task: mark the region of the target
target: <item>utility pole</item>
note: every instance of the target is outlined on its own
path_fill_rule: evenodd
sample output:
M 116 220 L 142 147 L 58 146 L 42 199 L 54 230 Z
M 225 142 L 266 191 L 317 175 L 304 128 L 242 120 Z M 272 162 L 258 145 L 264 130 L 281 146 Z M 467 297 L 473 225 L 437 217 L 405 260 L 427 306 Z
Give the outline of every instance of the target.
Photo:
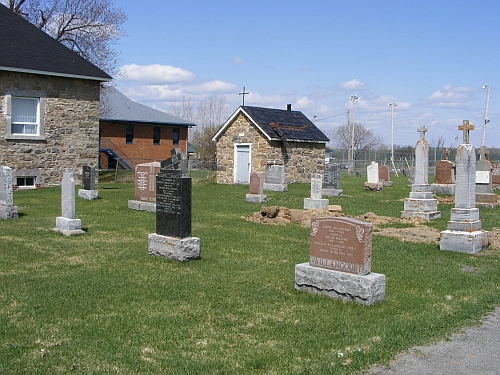
M 351 141 L 350 143 L 351 136 L 350 113 L 349 109 L 348 111 L 347 109 L 347 124 L 348 134 L 347 138 L 348 152 L 348 161 L 347 165 L 348 169 L 348 176 L 350 176 L 352 171 L 351 158 Z
M 351 171 L 349 171 L 348 172 L 348 176 L 351 173 L 349 172 L 354 171 L 355 166 L 354 157 L 354 149 L 355 129 L 355 101 L 359 99 L 357 95 L 351 95 L 350 98 L 353 104 L 353 118 L 352 122 L 351 143 L 351 157 L 350 157 Z
M 487 116 L 488 108 L 489 96 L 490 92 L 490 88 L 486 83 L 484 86 L 483 84 L 483 89 L 487 89 L 486 101 L 484 115 L 484 121 L 483 125 L 481 142 L 481 146 L 484 146 L 485 134 L 486 126 L 490 121 Z

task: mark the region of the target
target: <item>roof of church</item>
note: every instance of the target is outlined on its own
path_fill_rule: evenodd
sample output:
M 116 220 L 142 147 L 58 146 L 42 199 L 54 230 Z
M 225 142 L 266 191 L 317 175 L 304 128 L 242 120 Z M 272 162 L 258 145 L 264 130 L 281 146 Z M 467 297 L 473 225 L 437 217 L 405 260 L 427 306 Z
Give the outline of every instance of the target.
M 315 143 L 329 143 L 329 138 L 306 117 L 302 112 L 298 111 L 246 106 L 240 106 L 226 122 L 212 139 L 216 140 L 221 136 L 239 114 L 243 113 L 255 126 L 259 128 L 264 135 L 268 140 L 279 141 L 314 142 Z
M 0 3 L 0 70 L 15 71 L 38 74 L 106 81 L 113 79 L 108 74 L 59 42 Z
M 128 123 L 136 123 L 161 125 L 192 126 L 196 126 L 195 124 L 164 112 L 136 102 L 130 99 L 114 87 L 107 87 L 102 90 L 100 105 L 101 108 L 100 121 L 106 121 Z

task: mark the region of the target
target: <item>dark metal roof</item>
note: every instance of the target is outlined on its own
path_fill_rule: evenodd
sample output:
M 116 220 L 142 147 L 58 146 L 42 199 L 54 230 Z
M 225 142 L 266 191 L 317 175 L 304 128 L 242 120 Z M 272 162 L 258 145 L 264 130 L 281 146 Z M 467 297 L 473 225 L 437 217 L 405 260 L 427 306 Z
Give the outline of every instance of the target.
M 62 44 L 0 3 L 0 70 L 16 71 L 39 74 L 107 81 L 113 79 L 109 75 Z
M 100 120 L 104 121 L 132 123 L 165 125 L 186 126 L 196 126 L 195 124 L 184 120 L 180 118 L 138 103 L 130 99 L 114 87 L 107 87 L 102 90 L 100 105 Z
M 222 134 L 238 112 L 243 112 L 264 134 L 269 140 L 284 141 L 311 142 L 318 143 L 329 143 L 329 138 L 324 135 L 302 112 L 298 111 L 276 109 L 248 106 L 240 106 L 235 113 L 214 137 L 215 140 Z

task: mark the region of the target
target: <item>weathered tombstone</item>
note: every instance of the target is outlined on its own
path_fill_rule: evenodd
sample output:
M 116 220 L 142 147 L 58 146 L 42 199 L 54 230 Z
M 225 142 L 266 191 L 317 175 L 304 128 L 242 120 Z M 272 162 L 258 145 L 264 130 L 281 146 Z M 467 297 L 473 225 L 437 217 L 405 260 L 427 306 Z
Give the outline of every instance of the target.
M 343 193 L 342 189 L 340 189 L 340 165 L 337 163 L 326 163 L 324 170 L 324 179 L 323 183 L 322 196 L 341 196 Z
M 371 273 L 372 243 L 372 224 L 350 218 L 340 217 L 328 217 L 326 218 L 312 218 L 310 236 L 310 258 L 308 263 L 296 264 L 295 269 L 295 289 L 328 296 L 367 305 L 371 305 L 384 299 L 386 278 L 384 274 Z
M 469 138 L 468 134 L 469 130 L 473 130 L 475 127 L 464 120 L 464 126 L 458 129 L 464 131 L 464 144 L 459 145 L 457 149 L 456 164 L 455 201 L 455 207 L 451 211 L 450 221 L 448 221 L 447 230 L 440 232 L 440 250 L 444 250 L 474 254 L 488 246 L 488 232 L 481 230 L 482 224 L 479 218 L 479 209 L 475 207 L 476 192 L 475 194 L 476 164 L 476 154 L 473 145 L 467 143 Z
M 288 184 L 285 184 L 285 170 L 284 166 L 278 165 L 268 165 L 265 169 L 265 180 L 263 186 L 264 190 L 272 191 L 276 191 L 283 192 L 288 190 Z
M 370 165 L 367 166 L 367 182 L 364 183 L 364 189 L 367 190 L 373 190 L 378 191 L 382 190 L 383 184 L 380 180 L 379 177 L 379 170 L 378 165 L 379 164 L 374 161 L 372 161 Z
M 158 162 L 152 162 L 150 163 L 145 163 L 136 165 L 134 178 L 135 182 L 134 193 L 134 200 L 128 200 L 128 206 L 129 209 L 139 210 L 151 212 L 156 212 L 156 176 L 160 171 L 161 164 Z
M 61 210 L 62 212 L 61 216 L 56 218 L 56 226 L 53 230 L 61 233 L 66 236 L 69 236 L 83 234 L 87 234 L 81 228 L 81 219 L 76 219 L 75 208 L 75 181 L 70 168 L 66 168 L 61 182 Z
M 420 218 L 428 221 L 442 217 L 441 214 L 437 209 L 437 199 L 432 198 L 432 194 L 431 187 L 428 183 L 428 157 L 429 147 L 427 142 L 425 139 L 425 134 L 428 130 L 423 125 L 416 131 L 420 132 L 420 138 L 417 142 L 415 148 L 415 181 L 412 187 L 409 198 L 405 198 L 404 203 L 404 211 L 401 211 L 401 218 Z
M 323 210 L 327 208 L 329 203 L 329 199 L 322 199 L 322 192 L 323 176 L 317 173 L 313 173 L 311 176 L 311 198 L 304 198 L 304 209 L 312 209 Z
M 19 217 L 18 216 L 18 207 L 13 205 L 13 179 L 12 168 L 5 166 L 0 166 L 0 218 L 5 220 Z
M 94 166 L 82 166 L 82 189 L 78 189 L 78 197 L 87 200 L 94 200 L 98 198 L 98 192 L 95 188 L 95 180 L 96 174 Z
M 262 173 L 258 172 L 250 172 L 249 194 L 246 194 L 246 201 L 250 203 L 264 203 L 268 197 L 263 193 L 263 179 L 264 177 Z
M 381 181 L 383 185 L 384 186 L 389 187 L 393 185 L 393 184 L 390 180 L 390 169 L 388 165 L 379 165 L 379 181 Z
M 437 194 L 454 194 L 455 186 L 455 180 L 454 163 L 448 160 L 447 156 L 449 152 L 447 148 L 444 148 L 442 153 L 443 155 L 442 160 L 435 163 L 435 174 L 434 183 L 430 185 L 432 193 Z
M 478 150 L 479 158 L 476 163 L 476 206 L 480 206 L 484 207 L 493 208 L 499 205 L 497 201 L 498 197 L 493 191 L 492 176 L 492 172 L 493 168 L 487 157 L 490 152 L 484 145 Z
M 174 149 L 172 153 L 172 157 L 162 162 L 160 170 L 156 178 L 156 233 L 148 234 L 148 253 L 182 262 L 200 258 L 200 239 L 191 236 L 191 178 L 187 173 L 187 156 L 181 153 L 180 149 Z
M 492 185 L 496 187 L 499 187 L 500 185 L 500 164 L 492 164 Z

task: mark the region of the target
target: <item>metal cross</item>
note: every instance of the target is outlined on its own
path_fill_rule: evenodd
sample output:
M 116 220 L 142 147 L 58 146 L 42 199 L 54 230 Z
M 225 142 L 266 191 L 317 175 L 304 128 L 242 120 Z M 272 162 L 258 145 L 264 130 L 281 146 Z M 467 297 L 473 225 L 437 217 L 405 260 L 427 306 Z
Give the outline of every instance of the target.
M 243 92 L 242 92 L 238 94 L 243 96 L 242 102 L 242 106 L 245 106 L 245 95 L 250 94 L 247 92 L 245 92 L 245 87 L 243 87 Z
M 420 134 L 420 139 L 425 139 L 425 132 L 429 131 L 428 130 L 424 125 L 421 125 L 421 127 L 417 129 L 417 132 L 421 133 Z
M 462 130 L 463 132 L 463 140 L 464 144 L 468 144 L 469 142 L 469 132 L 470 130 L 474 130 L 474 125 L 469 123 L 469 120 L 463 120 L 463 125 L 458 126 L 458 130 Z

